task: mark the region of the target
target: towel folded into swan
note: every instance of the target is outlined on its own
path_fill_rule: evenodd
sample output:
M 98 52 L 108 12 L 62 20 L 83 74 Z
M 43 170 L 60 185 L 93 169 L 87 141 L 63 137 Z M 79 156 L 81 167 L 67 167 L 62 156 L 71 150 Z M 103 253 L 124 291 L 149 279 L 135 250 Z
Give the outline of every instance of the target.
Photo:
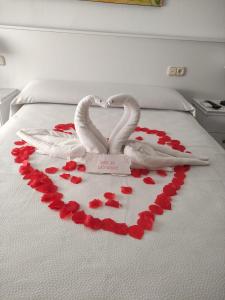
M 89 107 L 94 104 L 104 107 L 105 103 L 99 98 L 94 96 L 85 96 L 79 103 L 76 110 L 75 120 L 76 122 L 76 135 L 69 135 L 65 133 L 52 130 L 42 129 L 22 129 L 17 132 L 18 136 L 29 144 L 37 148 L 38 152 L 41 154 L 45 154 L 54 157 L 65 159 L 78 159 L 78 161 L 83 162 L 83 158 L 87 152 L 98 153 L 108 153 L 108 147 L 106 139 L 103 137 L 99 131 L 94 125 L 90 119 L 89 112 Z
M 107 101 L 106 106 L 124 106 L 124 113 L 120 121 L 114 129 L 109 139 L 109 152 L 113 154 L 119 153 L 123 153 L 131 158 L 132 163 L 132 167 L 140 168 L 157 169 L 177 166 L 178 165 L 208 165 L 209 163 L 208 159 L 195 156 L 191 154 L 171 149 L 167 146 L 163 146 L 151 143 L 146 143 L 141 141 L 131 140 L 128 139 L 138 124 L 140 117 L 140 109 L 135 99 L 129 95 L 120 94 L 110 97 Z
M 86 153 L 123 154 L 129 156 L 132 162 L 132 167 L 136 167 L 152 169 L 158 169 L 177 166 L 178 165 L 209 165 L 208 159 L 195 156 L 191 154 L 185 153 L 171 149 L 167 146 L 165 146 L 133 140 L 129 140 L 130 135 L 132 134 L 138 123 L 140 118 L 140 108 L 136 101 L 131 95 L 119 94 L 111 97 L 104 101 L 98 97 L 91 95 L 84 97 L 79 103 L 75 111 L 76 136 L 52 130 L 40 129 L 23 129 L 17 132 L 18 136 L 38 149 L 39 153 L 65 159 L 76 159 L 82 162 Z M 112 132 L 108 141 L 95 126 L 91 120 L 89 114 L 89 107 L 94 104 L 102 107 L 119 106 L 124 107 L 124 112 L 122 117 Z

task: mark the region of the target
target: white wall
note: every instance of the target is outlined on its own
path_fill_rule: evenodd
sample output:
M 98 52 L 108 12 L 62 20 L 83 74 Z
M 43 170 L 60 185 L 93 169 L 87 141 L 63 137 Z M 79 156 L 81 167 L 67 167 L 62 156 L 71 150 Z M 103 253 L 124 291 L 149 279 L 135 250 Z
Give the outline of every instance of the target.
M 221 39 L 225 39 L 225 0 L 165 0 L 165 6 L 161 8 L 109 4 L 73 0 L 0 0 L 0 24 L 13 25 L 19 25 L 57 28 L 76 29 L 82 29 L 104 31 L 126 32 L 137 33 L 184 36 Z
M 216 97 L 225 97 L 225 43 L 220 41 L 225 41 L 225 0 L 165 0 L 165 7 L 159 8 L 98 3 L 85 1 L 71 0 L 0 0 L 0 53 L 5 55 L 7 63 L 6 67 L 0 67 L 0 87 L 15 87 L 20 88 L 28 81 L 35 78 L 44 78 L 76 80 L 88 80 L 135 83 L 169 86 L 179 89 L 189 96 Z M 189 37 L 195 39 L 216 40 L 220 42 L 205 42 L 128 37 L 122 37 L 110 35 L 91 35 L 87 32 L 82 34 L 71 32 L 32 31 L 28 28 L 21 29 L 1 27 L 1 24 L 25 26 L 97 31 L 118 32 Z M 180 78 L 166 76 L 166 70 L 169 65 L 187 66 L 187 75 Z
M 0 69 L 0 87 L 16 87 L 20 88 L 30 80 L 36 78 L 94 81 L 105 81 L 114 82 L 148 84 L 174 87 L 180 90 L 188 96 L 225 97 L 225 72 L 224 68 L 225 62 L 225 43 L 203 42 L 144 38 L 122 37 L 106 35 L 97 35 L 41 31 L 5 29 L 0 29 L 0 52 L 4 52 L 8 64 Z M 167 77 L 166 70 L 168 65 L 183 65 L 187 67 L 187 74 L 183 77 Z

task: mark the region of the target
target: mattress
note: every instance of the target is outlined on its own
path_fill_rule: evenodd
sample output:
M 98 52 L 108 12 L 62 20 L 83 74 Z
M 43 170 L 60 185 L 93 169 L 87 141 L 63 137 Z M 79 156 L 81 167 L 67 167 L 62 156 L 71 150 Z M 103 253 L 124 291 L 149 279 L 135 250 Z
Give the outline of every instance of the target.
M 16 138 L 16 131 L 22 128 L 53 128 L 55 124 L 73 122 L 75 106 L 59 104 L 26 104 L 0 129 L 0 299 L 14 300 L 23 299 L 65 299 L 120 300 L 178 299 L 225 299 L 225 152 L 215 141 L 196 121 L 189 113 L 173 111 L 142 109 L 140 126 L 164 130 L 172 137 L 181 141 L 193 153 L 210 157 L 211 165 L 204 167 L 192 167 L 187 176 L 185 184 L 173 200 L 173 209 L 156 218 L 152 231 L 147 232 L 141 241 L 125 236 L 121 236 L 102 231 L 95 231 L 59 218 L 40 201 L 40 195 L 26 185 L 18 172 L 18 166 L 10 153 Z M 93 190 L 105 191 L 117 184 L 118 178 L 108 179 L 107 175 L 103 178 L 95 175 L 92 184 L 83 189 L 77 186 L 76 190 L 58 185 L 66 189 L 69 198 L 74 199 L 86 206 L 85 199 L 93 196 Z M 118 108 L 112 108 L 105 112 L 100 108 L 93 107 L 90 114 L 98 128 L 108 137 L 123 111 Z M 33 163 L 43 168 L 50 164 L 58 166 L 63 164 L 60 159 L 53 159 L 40 154 L 31 159 Z M 132 222 L 133 214 L 129 214 L 130 208 L 128 204 L 118 211 L 106 211 L 106 218 L 111 216 L 120 221 L 125 214 L 128 221 Z M 139 199 L 144 198 L 148 187 L 138 190 Z M 121 185 L 127 183 L 125 176 L 119 179 Z M 133 195 L 133 202 L 139 200 Z M 96 211 L 96 216 L 100 216 L 101 212 Z

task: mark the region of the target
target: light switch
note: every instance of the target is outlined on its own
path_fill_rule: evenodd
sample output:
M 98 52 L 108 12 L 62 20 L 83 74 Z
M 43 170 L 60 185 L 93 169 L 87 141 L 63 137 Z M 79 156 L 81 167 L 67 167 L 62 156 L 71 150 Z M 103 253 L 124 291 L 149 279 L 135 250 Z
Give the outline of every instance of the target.
M 177 68 L 172 66 L 169 66 L 167 69 L 167 75 L 170 76 L 176 76 Z
M 167 75 L 170 76 L 184 76 L 186 72 L 186 68 L 182 66 L 168 66 L 167 71 Z
M 185 67 L 177 67 L 176 70 L 176 76 L 184 76 L 185 74 Z

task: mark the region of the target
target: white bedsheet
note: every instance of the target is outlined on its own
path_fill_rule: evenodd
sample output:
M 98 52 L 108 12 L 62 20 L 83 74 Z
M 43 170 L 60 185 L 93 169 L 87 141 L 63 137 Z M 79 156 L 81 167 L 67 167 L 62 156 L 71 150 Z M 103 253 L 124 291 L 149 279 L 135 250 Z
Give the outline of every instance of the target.
M 209 156 L 212 165 L 205 167 L 193 167 L 187 175 L 186 183 L 173 201 L 173 210 L 157 218 L 152 232 L 147 232 L 141 241 L 103 231 L 93 232 L 83 226 L 77 225 L 70 221 L 62 221 L 40 201 L 40 194 L 28 187 L 18 173 L 18 165 L 14 163 L 10 151 L 16 138 L 16 131 L 21 128 L 52 128 L 54 124 L 72 122 L 75 106 L 50 104 L 30 104 L 22 107 L 0 130 L 0 300 L 34 299 L 41 300 L 61 299 L 92 300 L 155 300 L 170 299 L 183 300 L 187 299 L 222 300 L 225 296 L 225 152 L 197 123 L 190 114 L 180 112 L 143 110 L 140 125 L 167 131 L 170 136 L 181 140 L 184 145 L 194 153 Z M 96 124 L 107 137 L 123 110 L 113 109 L 106 113 L 101 108 L 94 108 L 91 112 Z M 69 196 L 81 203 L 85 195 L 81 195 L 81 187 L 76 187 L 76 197 L 71 190 Z M 44 167 L 48 158 L 41 155 L 37 163 Z M 125 208 L 112 214 L 121 221 Z M 101 189 L 101 183 L 94 179 L 96 189 Z M 85 190 L 86 197 L 92 196 L 93 191 Z M 117 178 L 109 179 L 109 184 L 113 185 Z M 54 165 L 63 165 L 60 160 L 55 160 Z M 121 185 L 126 184 L 126 178 L 122 178 Z M 133 217 L 131 213 L 128 217 L 132 223 Z M 144 196 L 146 192 L 144 188 L 140 193 Z

